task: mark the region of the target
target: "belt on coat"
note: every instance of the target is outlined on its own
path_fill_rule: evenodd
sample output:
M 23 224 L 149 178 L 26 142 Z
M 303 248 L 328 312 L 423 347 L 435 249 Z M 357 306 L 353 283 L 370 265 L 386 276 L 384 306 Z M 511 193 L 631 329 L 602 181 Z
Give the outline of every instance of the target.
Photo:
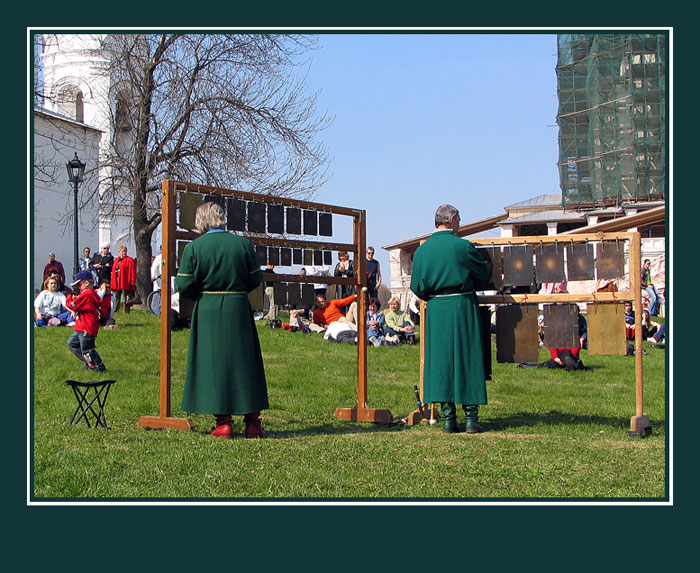
M 249 294 L 245 291 L 202 291 L 202 294 Z
M 461 297 L 466 297 L 468 296 L 475 295 L 475 291 L 466 291 L 468 292 L 452 293 L 448 294 L 434 295 L 430 299 L 437 298 Z

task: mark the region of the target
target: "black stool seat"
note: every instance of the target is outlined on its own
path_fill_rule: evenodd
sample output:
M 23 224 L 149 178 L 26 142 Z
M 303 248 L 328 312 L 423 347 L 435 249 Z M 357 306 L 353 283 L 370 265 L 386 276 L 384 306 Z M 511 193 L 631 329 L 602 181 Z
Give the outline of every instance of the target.
M 107 425 L 104 413 L 104 408 L 111 386 L 117 380 L 109 380 L 89 381 L 85 382 L 70 380 L 66 380 L 66 384 L 72 387 L 75 396 L 78 402 L 78 405 L 74 413 L 70 423 L 76 425 L 79 423 L 81 419 L 85 419 L 88 426 L 92 428 L 88 414 L 92 414 L 95 420 L 95 426 L 100 425 L 105 428 L 110 429 Z M 96 407 L 92 406 L 96 401 Z

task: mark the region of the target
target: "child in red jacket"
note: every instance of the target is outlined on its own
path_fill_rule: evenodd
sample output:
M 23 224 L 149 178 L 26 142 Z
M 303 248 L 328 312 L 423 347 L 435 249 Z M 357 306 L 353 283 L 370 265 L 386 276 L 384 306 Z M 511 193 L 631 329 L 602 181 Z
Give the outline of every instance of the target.
M 71 285 L 75 291 L 79 291 L 79 294 L 68 294 L 66 300 L 66 307 L 75 313 L 76 319 L 73 335 L 67 341 L 68 347 L 77 358 L 84 362 L 83 368 L 99 372 L 106 372 L 106 368 L 99 354 L 95 348 L 95 339 L 98 333 L 99 325 L 99 309 L 102 301 L 94 290 L 94 284 L 92 274 L 84 270 L 77 273 L 76 279 Z

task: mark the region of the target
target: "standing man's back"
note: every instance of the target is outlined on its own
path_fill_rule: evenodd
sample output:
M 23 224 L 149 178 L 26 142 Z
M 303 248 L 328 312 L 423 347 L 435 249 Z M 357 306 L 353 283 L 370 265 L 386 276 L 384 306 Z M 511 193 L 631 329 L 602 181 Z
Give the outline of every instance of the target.
M 487 403 L 480 320 L 475 290 L 475 282 L 488 280 L 490 273 L 490 263 L 482 257 L 471 243 L 456 236 L 460 221 L 459 210 L 449 205 L 443 205 L 436 211 L 435 220 L 436 232 L 415 252 L 410 289 L 421 299 L 428 303 L 423 333 L 425 337 L 424 403 L 440 402 L 444 432 L 451 433 L 459 431 L 456 422 L 456 403 L 462 404 L 465 412 L 467 433 L 484 431 L 478 421 L 478 406 Z

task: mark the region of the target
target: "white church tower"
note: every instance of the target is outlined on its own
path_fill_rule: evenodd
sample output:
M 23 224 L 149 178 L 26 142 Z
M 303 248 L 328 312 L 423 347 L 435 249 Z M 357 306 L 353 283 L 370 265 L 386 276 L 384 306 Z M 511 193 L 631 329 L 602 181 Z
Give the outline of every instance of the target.
M 128 120 L 127 92 L 110 66 L 109 34 L 46 34 L 38 42 L 40 53 L 38 57 L 41 70 L 34 77 L 41 96 L 34 113 L 35 155 L 35 247 L 34 282 L 37 287 L 41 279 L 37 270 L 46 264 L 49 250 L 63 263 L 67 275 L 71 273 L 73 265 L 72 222 L 67 225 L 72 208 L 71 188 L 65 175 L 65 164 L 76 154 L 87 164 L 85 181 L 79 188 L 79 250 L 88 245 L 94 253 L 103 244 L 109 244 L 114 255 L 119 245 L 126 244 L 130 255 L 135 256 L 135 246 L 132 238 L 131 205 L 127 199 L 115 200 L 114 183 L 106 160 L 112 149 L 129 150 L 133 146 L 134 132 Z M 51 165 L 51 173 L 42 178 L 36 163 Z

